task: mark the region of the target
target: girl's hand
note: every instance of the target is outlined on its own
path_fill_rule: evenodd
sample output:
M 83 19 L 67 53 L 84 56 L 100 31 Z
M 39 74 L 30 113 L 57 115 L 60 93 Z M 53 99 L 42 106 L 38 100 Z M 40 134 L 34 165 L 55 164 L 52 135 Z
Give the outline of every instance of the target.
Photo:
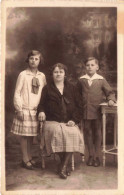
M 38 116 L 38 120 L 41 121 L 45 121 L 46 120 L 46 116 L 44 112 L 40 112 Z
M 75 126 L 75 122 L 71 120 L 69 121 L 68 121 L 66 125 L 71 127 Z
M 22 120 L 24 120 L 24 116 L 23 111 L 18 111 L 16 115 L 18 120 L 24 121 Z
M 113 100 L 109 100 L 108 105 L 109 106 L 114 106 L 114 101 Z

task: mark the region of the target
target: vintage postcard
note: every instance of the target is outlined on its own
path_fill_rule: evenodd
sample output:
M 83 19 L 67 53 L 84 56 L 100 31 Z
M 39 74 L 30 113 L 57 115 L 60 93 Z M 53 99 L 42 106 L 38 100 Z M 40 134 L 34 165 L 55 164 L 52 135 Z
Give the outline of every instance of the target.
M 124 194 L 124 118 L 124 23 L 124 0 L 90 0 L 3 0 L 1 3 L 1 22 L 2 28 L 1 43 L 2 47 L 1 54 L 1 126 L 1 195 L 23 194 L 27 195 L 52 194 L 71 194 L 75 195 L 92 194 L 120 195 Z

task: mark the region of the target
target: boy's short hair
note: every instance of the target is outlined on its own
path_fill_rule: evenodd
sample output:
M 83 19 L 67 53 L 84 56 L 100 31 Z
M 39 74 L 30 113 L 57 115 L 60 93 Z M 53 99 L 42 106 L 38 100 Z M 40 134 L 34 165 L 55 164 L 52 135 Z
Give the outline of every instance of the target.
M 93 60 L 95 60 L 95 62 L 98 66 L 99 62 L 95 57 L 88 57 L 85 61 L 85 66 L 87 62 Z
M 42 63 L 43 65 L 44 61 L 43 56 L 41 52 L 37 50 L 31 50 L 28 54 L 26 61 L 28 64 L 30 56 L 40 55 L 40 63 Z

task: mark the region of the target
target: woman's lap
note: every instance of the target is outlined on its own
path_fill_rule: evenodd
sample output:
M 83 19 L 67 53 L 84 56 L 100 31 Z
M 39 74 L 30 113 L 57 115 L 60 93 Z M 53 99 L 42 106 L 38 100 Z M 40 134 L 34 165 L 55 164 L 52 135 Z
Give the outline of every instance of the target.
M 84 142 L 83 135 L 81 134 L 79 129 L 78 126 L 70 127 L 65 125 L 67 124 L 63 123 L 60 123 L 52 121 L 46 121 L 43 128 L 44 135 L 45 141 L 45 147 L 48 154 L 54 153 L 57 152 L 77 152 L 84 153 Z

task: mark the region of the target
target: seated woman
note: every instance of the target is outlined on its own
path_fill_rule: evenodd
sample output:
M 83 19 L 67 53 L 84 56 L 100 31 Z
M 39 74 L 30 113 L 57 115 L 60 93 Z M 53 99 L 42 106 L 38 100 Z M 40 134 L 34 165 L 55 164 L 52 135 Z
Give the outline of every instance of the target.
M 78 152 L 82 154 L 84 153 L 84 143 L 83 136 L 79 129 L 77 125 L 79 123 L 82 116 L 82 103 L 80 95 L 74 86 L 67 81 L 66 79 L 67 67 L 61 63 L 57 63 L 52 67 L 51 71 L 52 81 L 46 85 L 43 89 L 40 103 L 38 109 L 39 113 L 38 117 L 39 121 L 45 121 L 43 127 L 45 146 L 46 151 L 49 156 L 52 153 L 57 153 L 59 156 L 61 161 L 59 174 L 61 178 L 66 179 L 68 174 L 67 167 L 70 159 L 73 152 Z

